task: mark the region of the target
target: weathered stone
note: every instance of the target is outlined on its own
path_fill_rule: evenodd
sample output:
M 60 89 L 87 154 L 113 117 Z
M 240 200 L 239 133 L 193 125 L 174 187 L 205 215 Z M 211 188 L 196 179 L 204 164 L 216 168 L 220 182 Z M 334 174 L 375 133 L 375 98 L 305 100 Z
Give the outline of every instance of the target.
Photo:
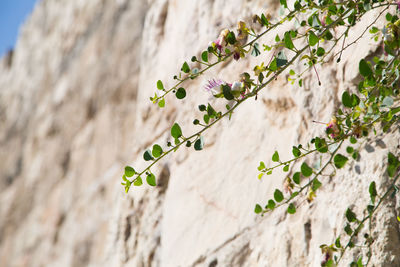
M 303 202 L 295 215 L 287 215 L 283 208 L 261 218 L 253 213 L 255 203 L 265 203 L 277 186 L 281 188 L 286 174 L 279 171 L 261 180 L 257 179 L 257 165 L 261 159 L 271 165 L 270 157 L 276 149 L 284 160 L 289 158 L 292 145 L 307 141 L 312 135 L 324 133 L 324 127 L 311 121 L 329 121 L 334 110 L 338 107 L 341 94 L 346 89 L 354 90 L 358 79 L 357 64 L 361 57 L 373 54 L 377 47 L 367 35 L 344 52 L 339 65 L 334 58 L 322 67 L 317 67 L 322 83 L 319 87 L 313 72 L 305 74 L 303 89 L 290 85 L 283 76 L 263 90 L 256 101 L 252 99 L 237 109 L 231 120 L 225 120 L 205 133 L 205 150 L 197 152 L 184 148 L 161 162 L 153 171 L 158 175 L 158 186 L 134 188 L 126 196 L 120 183 L 123 166 L 134 163 L 135 168 L 145 167 L 141 154 L 155 142 L 165 145 L 173 121 L 179 122 L 185 134 L 196 130 L 190 122 L 201 114 L 192 108 L 208 101 L 224 110 L 225 100 L 210 99 L 210 95 L 202 89 L 208 78 L 219 78 L 232 82 L 238 79 L 240 73 L 265 60 L 265 55 L 228 62 L 186 85 L 188 95 L 183 101 L 172 96 L 166 99 L 166 106 L 162 111 L 148 100 L 155 90 L 156 80 L 161 79 L 168 88 L 182 63 L 193 55 L 199 55 L 223 28 L 235 28 L 239 19 L 250 21 L 253 14 L 264 12 L 277 15 L 277 3 L 261 1 L 157 0 L 140 1 L 118 0 L 65 1 L 41 0 L 22 28 L 16 48 L 0 62 L 0 263 L 4 266 L 319 266 L 322 257 L 319 245 L 333 243 L 336 235 L 341 234 L 345 222 L 344 213 L 350 203 L 363 208 L 368 202 L 366 194 L 371 180 L 377 181 L 379 192 L 388 185 L 388 178 L 384 175 L 387 151 L 397 150 L 399 134 L 395 131 L 385 137 L 371 137 L 369 146 L 362 146 L 361 161 L 353 161 L 334 177 L 321 179 L 324 185 L 313 203 Z M 400 245 L 399 224 L 395 219 L 399 209 L 398 197 L 385 202 L 374 222 L 373 230 L 376 237 L 372 262 L 376 266 L 400 266 Z M 349 41 L 357 37 L 378 13 L 372 11 L 349 35 Z M 272 43 L 274 33 L 262 39 Z M 344 261 L 352 260 L 350 252 Z

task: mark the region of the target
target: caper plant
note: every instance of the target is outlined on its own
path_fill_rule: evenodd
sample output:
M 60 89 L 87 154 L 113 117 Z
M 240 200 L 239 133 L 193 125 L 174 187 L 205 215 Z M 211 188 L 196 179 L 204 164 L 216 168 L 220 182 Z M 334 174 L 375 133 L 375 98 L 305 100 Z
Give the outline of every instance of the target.
M 222 62 L 233 59 L 240 60 L 249 56 L 259 57 L 261 50 L 268 51 L 273 55 L 266 61 L 254 66 L 250 71 L 238 74 L 238 79 L 232 83 L 217 79 L 211 79 L 205 87 L 214 97 L 229 100 L 225 110 L 218 110 L 209 103 L 199 103 L 198 108 L 202 114 L 202 118 L 194 118 L 192 123 L 199 128 L 194 133 L 184 134 L 179 124 L 175 122 L 169 131 L 173 142 L 167 142 L 165 150 L 160 144 L 155 144 L 143 153 L 143 159 L 150 163 L 142 170 L 136 170 L 131 166 L 125 166 L 122 183 L 127 193 L 132 186 L 142 186 L 144 177 L 148 185 L 156 186 L 156 177 L 151 168 L 171 152 L 175 152 L 184 146 L 198 151 L 204 148 L 204 132 L 224 118 L 230 119 L 237 107 L 252 98 L 257 99 L 258 94 L 281 74 L 289 74 L 288 82 L 303 87 L 303 74 L 309 71 L 314 72 L 319 85 L 321 84 L 316 66 L 325 64 L 333 58 L 339 63 L 343 51 L 368 34 L 383 49 L 371 60 L 363 59 L 359 61 L 358 70 L 362 78 L 354 93 L 347 91 L 343 92 L 340 107 L 325 126 L 325 135 L 313 137 L 307 144 L 299 144 L 292 147 L 293 158 L 286 160 L 281 160 L 278 150 L 273 153 L 272 158 L 273 166 L 268 166 L 262 161 L 258 164 L 259 180 L 277 169 L 293 173 L 285 178 L 284 188 L 275 190 L 272 197 L 263 204 L 256 204 L 254 212 L 263 216 L 282 206 L 291 214 L 295 213 L 298 206 L 296 199 L 301 198 L 311 202 L 323 184 L 327 170 L 331 177 L 348 162 L 359 158 L 361 143 L 372 135 L 385 134 L 399 121 L 400 70 L 400 21 L 399 16 L 400 2 L 380 0 L 351 0 L 347 1 L 327 0 L 295 0 L 293 7 L 289 7 L 286 0 L 280 0 L 283 17 L 275 19 L 268 14 L 254 15 L 251 22 L 238 21 L 236 32 L 225 28 L 216 39 L 209 44 L 207 48 L 199 53 L 200 57 L 193 56 L 190 60 L 183 63 L 179 73 L 172 78 L 176 81 L 172 87 L 166 88 L 161 80 L 157 81 L 157 92 L 149 99 L 161 108 L 165 107 L 167 98 L 173 94 L 179 99 L 185 98 L 188 92 L 184 87 L 185 83 L 197 78 Z M 387 174 L 391 179 L 391 184 L 382 192 L 378 192 L 375 181 L 371 182 L 369 189 L 370 202 L 366 204 L 363 215 L 358 215 L 349 208 L 344 212 L 347 222 L 343 230 L 344 235 L 338 236 L 333 244 L 324 244 L 320 247 L 324 256 L 321 266 L 338 266 L 345 252 L 357 246 L 363 247 L 351 266 L 365 266 L 370 262 L 372 254 L 371 248 L 374 238 L 371 232 L 371 221 L 377 210 L 385 199 L 399 191 L 400 162 L 395 150 L 388 153 Z M 357 24 L 363 16 L 373 10 L 378 10 L 378 15 L 353 42 L 346 42 L 349 30 Z M 274 43 L 262 44 L 260 38 L 289 23 L 295 27 L 275 36 Z M 305 159 L 311 155 L 317 155 L 321 160 L 320 166 L 309 166 Z M 374 26 L 379 19 L 385 20 L 385 25 L 382 29 Z M 295 64 L 304 68 L 297 72 L 290 68 Z M 365 233 L 363 241 L 356 238 L 361 232 Z M 369 223 L 369 231 L 362 230 Z M 359 246 L 356 242 L 364 242 Z M 200 67 L 190 67 L 195 64 Z

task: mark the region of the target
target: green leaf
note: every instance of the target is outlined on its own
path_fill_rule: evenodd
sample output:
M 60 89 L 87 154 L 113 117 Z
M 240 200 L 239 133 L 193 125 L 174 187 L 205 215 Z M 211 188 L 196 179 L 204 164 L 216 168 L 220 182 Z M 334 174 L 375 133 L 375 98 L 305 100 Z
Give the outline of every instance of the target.
M 342 102 L 345 107 L 351 108 L 352 106 L 352 100 L 350 94 L 346 91 L 344 91 L 342 95 Z
M 301 151 L 295 146 L 293 146 L 292 151 L 292 153 L 296 158 L 300 156 L 301 155 Z
M 294 214 L 296 212 L 296 208 L 294 204 L 292 203 L 290 203 L 287 209 L 287 212 L 290 214 Z
M 262 14 L 261 17 L 261 21 L 263 26 L 268 26 L 268 21 L 264 14 Z
M 293 44 L 290 32 L 288 31 L 289 32 L 285 32 L 284 37 L 284 39 L 285 47 L 291 50 L 294 48 L 294 44 Z
M 334 263 L 333 259 L 329 259 L 326 263 L 326 264 L 322 266 L 329 267 L 334 267 L 335 266 Z
M 151 186 L 156 186 L 156 179 L 154 174 L 151 173 L 147 175 L 146 179 L 147 183 Z
M 133 185 L 136 186 L 141 186 L 143 184 L 142 180 L 140 176 L 139 176 L 134 180 Z
M 334 166 L 335 164 L 336 168 L 340 169 L 341 168 L 345 165 L 348 160 L 349 159 L 345 156 L 341 154 L 336 154 L 334 158 Z
M 288 172 L 289 170 L 289 165 L 285 165 L 283 168 L 283 170 L 284 172 Z
M 185 98 L 186 94 L 186 90 L 184 88 L 180 87 L 177 91 L 176 93 L 176 97 L 179 99 L 181 99 Z
M 276 151 L 275 151 L 272 157 L 272 161 L 275 162 L 279 162 L 280 161 L 278 152 Z
M 229 85 L 223 84 L 222 86 L 224 98 L 228 100 L 233 100 L 234 98 L 233 94 L 232 93 L 231 87 Z
M 182 132 L 180 127 L 178 123 L 174 123 L 174 124 L 171 129 L 171 136 L 175 138 L 178 138 L 182 136 Z
M 299 1 L 297 1 L 294 3 L 294 7 L 296 11 L 299 11 L 301 8 L 302 7 Z
M 256 204 L 254 211 L 257 215 L 258 214 L 262 212 L 262 207 L 258 204 Z
M 350 143 L 353 144 L 357 143 L 357 139 L 355 137 L 351 136 L 350 139 Z
M 217 112 L 215 110 L 210 104 L 208 104 L 207 109 L 207 114 L 211 117 L 215 116 Z
M 132 167 L 128 166 L 126 166 L 125 169 L 125 174 L 127 177 L 131 177 L 136 173 L 135 171 Z
M 181 70 L 185 73 L 189 73 L 190 71 L 190 70 L 189 66 L 187 62 L 183 62 L 185 63 L 183 64 Z
M 346 234 L 350 236 L 353 232 L 353 231 L 350 225 L 348 224 L 347 223 L 344 229 L 344 230 L 346 233 Z
M 180 142 L 179 138 L 175 138 L 174 141 L 175 145 L 181 144 L 180 143 Z M 174 150 L 175 153 L 177 149 L 177 146 Z
M 207 124 L 209 123 L 210 118 L 208 114 L 205 114 L 203 117 L 204 122 Z
M 313 172 L 312 168 L 307 165 L 307 163 L 303 162 L 301 166 L 301 173 L 306 177 L 307 177 L 311 176 Z
M 319 46 L 316 52 L 317 56 L 321 57 L 322 56 L 326 53 L 325 52 L 324 48 L 320 47 Z
M 226 41 L 230 44 L 232 45 L 236 43 L 236 39 L 235 35 L 231 30 L 227 35 L 226 37 Z
M 262 170 L 266 168 L 264 167 L 266 167 L 264 162 L 262 161 L 261 161 L 257 169 L 260 171 L 262 171 Z
M 372 34 L 374 34 L 378 32 L 380 30 L 376 27 L 374 26 L 368 31 Z
M 347 219 L 349 222 L 353 222 L 357 221 L 356 215 L 349 207 L 346 211 L 345 215 Z
M 312 183 L 312 189 L 314 192 L 318 190 L 322 184 L 317 178 L 315 178 Z
M 204 140 L 203 136 L 199 136 L 201 137 L 197 140 L 196 141 L 194 145 L 195 150 L 199 151 L 203 149 L 204 145 Z
M 311 32 L 310 30 L 308 37 L 309 42 L 310 46 L 313 46 L 317 44 L 319 40 L 319 39 L 312 30 Z
M 294 173 L 293 177 L 293 181 L 297 184 L 300 184 L 300 174 L 302 173 L 298 172 L 295 172 L 297 173 Z
M 283 193 L 279 190 L 277 188 L 274 193 L 274 197 L 275 201 L 279 203 L 280 202 L 284 199 Z
M 165 107 L 165 99 L 163 98 L 158 101 L 158 106 L 161 108 Z
M 254 43 L 253 48 L 251 54 L 252 56 L 256 57 L 260 55 L 261 53 L 259 49 L 259 45 L 258 43 Z
M 400 164 L 400 163 L 396 156 L 390 152 L 388 154 L 388 167 L 387 169 L 389 177 L 394 177 L 398 168 Z
M 375 207 L 373 206 L 375 205 L 367 205 L 367 210 L 370 215 L 373 213 Z
M 280 4 L 285 8 L 287 8 L 287 1 L 285 0 L 280 0 Z
M 335 241 L 335 245 L 337 248 L 341 248 L 342 246 L 340 242 L 340 237 L 338 237 Z
M 152 151 L 152 155 L 156 158 L 160 157 L 163 152 L 163 151 L 160 145 L 156 144 L 154 145 L 153 146 Z
M 360 100 L 358 96 L 354 94 L 351 95 L 352 107 L 353 107 L 357 106 L 360 102 Z
M 360 256 L 357 262 L 357 267 L 363 267 L 364 266 L 362 262 L 362 256 Z
M 375 197 L 377 196 L 376 185 L 375 181 L 374 181 L 370 183 L 369 190 L 370 196 L 372 203 L 375 203 Z
M 386 20 L 390 22 L 391 22 L 392 18 L 392 15 L 389 13 L 388 12 L 385 16 Z
M 322 153 L 326 153 L 328 150 L 328 146 L 325 139 L 323 138 L 318 138 L 318 136 L 315 140 L 315 146 L 318 151 Z
M 125 191 L 127 194 L 130 188 L 131 184 L 131 182 L 130 181 L 126 181 L 125 187 Z
M 362 76 L 367 77 L 371 75 L 372 75 L 372 70 L 368 64 L 363 58 L 359 63 L 359 71 Z
M 350 146 L 349 145 L 346 149 L 346 151 L 349 155 L 350 154 L 354 152 L 354 148 Z
M 268 202 L 267 207 L 268 209 L 273 210 L 275 208 L 276 204 L 274 201 L 275 200 L 270 199 Z
M 274 72 L 275 71 L 278 69 L 277 63 L 277 59 L 275 57 L 272 62 L 270 64 L 268 68 L 269 70 Z
M 276 61 L 277 59 L 276 63 L 278 68 L 287 64 L 288 61 L 286 56 L 283 51 L 280 51 L 277 56 Z
M 157 89 L 161 90 L 165 89 L 164 88 L 163 84 L 161 80 L 158 80 L 157 83 Z
M 201 57 L 204 62 L 208 62 L 208 51 L 203 51 L 201 55 Z
M 149 149 L 145 151 L 143 155 L 143 157 L 145 161 L 149 161 L 154 159 L 152 156 L 150 149 Z

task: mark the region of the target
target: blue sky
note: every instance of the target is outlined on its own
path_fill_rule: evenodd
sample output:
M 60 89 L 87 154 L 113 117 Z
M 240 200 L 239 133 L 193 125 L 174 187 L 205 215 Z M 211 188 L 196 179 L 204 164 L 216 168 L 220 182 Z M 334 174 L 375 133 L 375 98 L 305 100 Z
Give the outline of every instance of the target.
M 39 0 L 0 0 L 0 58 L 10 49 L 14 47 L 16 42 L 20 26 L 21 26 L 28 16 L 32 11 L 35 4 Z

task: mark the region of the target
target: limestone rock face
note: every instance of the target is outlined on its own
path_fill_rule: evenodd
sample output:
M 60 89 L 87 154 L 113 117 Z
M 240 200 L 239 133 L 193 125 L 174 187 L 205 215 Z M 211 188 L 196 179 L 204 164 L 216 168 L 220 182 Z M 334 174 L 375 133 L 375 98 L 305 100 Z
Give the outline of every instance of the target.
M 319 245 L 332 243 L 345 224 L 344 212 L 351 202 L 362 208 L 368 203 L 368 184 L 374 179 L 381 191 L 388 185 L 388 179 L 385 174 L 387 151 L 396 151 L 400 134 L 394 130 L 389 136 L 372 136 L 366 144 L 361 144 L 362 161 L 354 161 L 332 178 L 323 177 L 324 185 L 314 202 L 301 204 L 296 214 L 290 216 L 282 209 L 260 218 L 253 213 L 255 203 L 265 203 L 284 182 L 285 173 L 278 171 L 261 180 L 257 179 L 257 167 L 260 159 L 271 165 L 270 157 L 277 149 L 282 159 L 289 159 L 292 146 L 308 141 L 314 134 L 324 134 L 324 128 L 311 120 L 329 121 L 344 89 L 354 90 L 359 79 L 357 71 L 359 58 L 375 53 L 376 45 L 367 36 L 344 51 L 340 65 L 335 59 L 318 70 L 323 84 L 319 87 L 313 73 L 306 74 L 303 89 L 290 85 L 281 77 L 263 90 L 256 101 L 252 99 L 239 107 L 230 120 L 225 120 L 205 133 L 205 149 L 199 153 L 185 148 L 169 156 L 152 170 L 157 174 L 158 187 L 141 186 L 125 194 L 120 184 L 124 166 L 130 164 L 140 169 L 146 166 L 141 154 L 155 142 L 165 145 L 173 122 L 179 122 L 185 133 L 194 132 L 192 120 L 200 115 L 195 106 L 209 101 L 223 110 L 225 101 L 212 99 L 203 88 L 207 78 L 219 78 L 232 82 L 239 78 L 239 74 L 266 60 L 265 55 L 228 62 L 186 85 L 188 96 L 181 101 L 172 96 L 166 99 L 166 107 L 161 110 L 149 101 L 155 90 L 156 80 L 161 79 L 166 87 L 170 87 L 183 62 L 193 55 L 199 55 L 223 28 L 235 28 L 238 20 L 251 21 L 252 14 L 266 12 L 277 17 L 277 5 L 274 1 L 216 0 L 137 0 L 41 0 L 22 28 L 15 50 L 0 62 L 0 266 L 266 266 L 319 266 L 322 257 Z M 400 266 L 400 231 L 396 216 L 399 211 L 398 195 L 385 202 L 374 223 L 373 233 L 376 237 L 372 262 L 376 266 Z M 378 13 L 372 11 L 348 36 L 358 36 Z M 275 34 L 265 36 L 264 42 L 273 41 Z M 319 159 L 309 158 L 310 165 Z M 353 260 L 350 252 L 345 260 Z

